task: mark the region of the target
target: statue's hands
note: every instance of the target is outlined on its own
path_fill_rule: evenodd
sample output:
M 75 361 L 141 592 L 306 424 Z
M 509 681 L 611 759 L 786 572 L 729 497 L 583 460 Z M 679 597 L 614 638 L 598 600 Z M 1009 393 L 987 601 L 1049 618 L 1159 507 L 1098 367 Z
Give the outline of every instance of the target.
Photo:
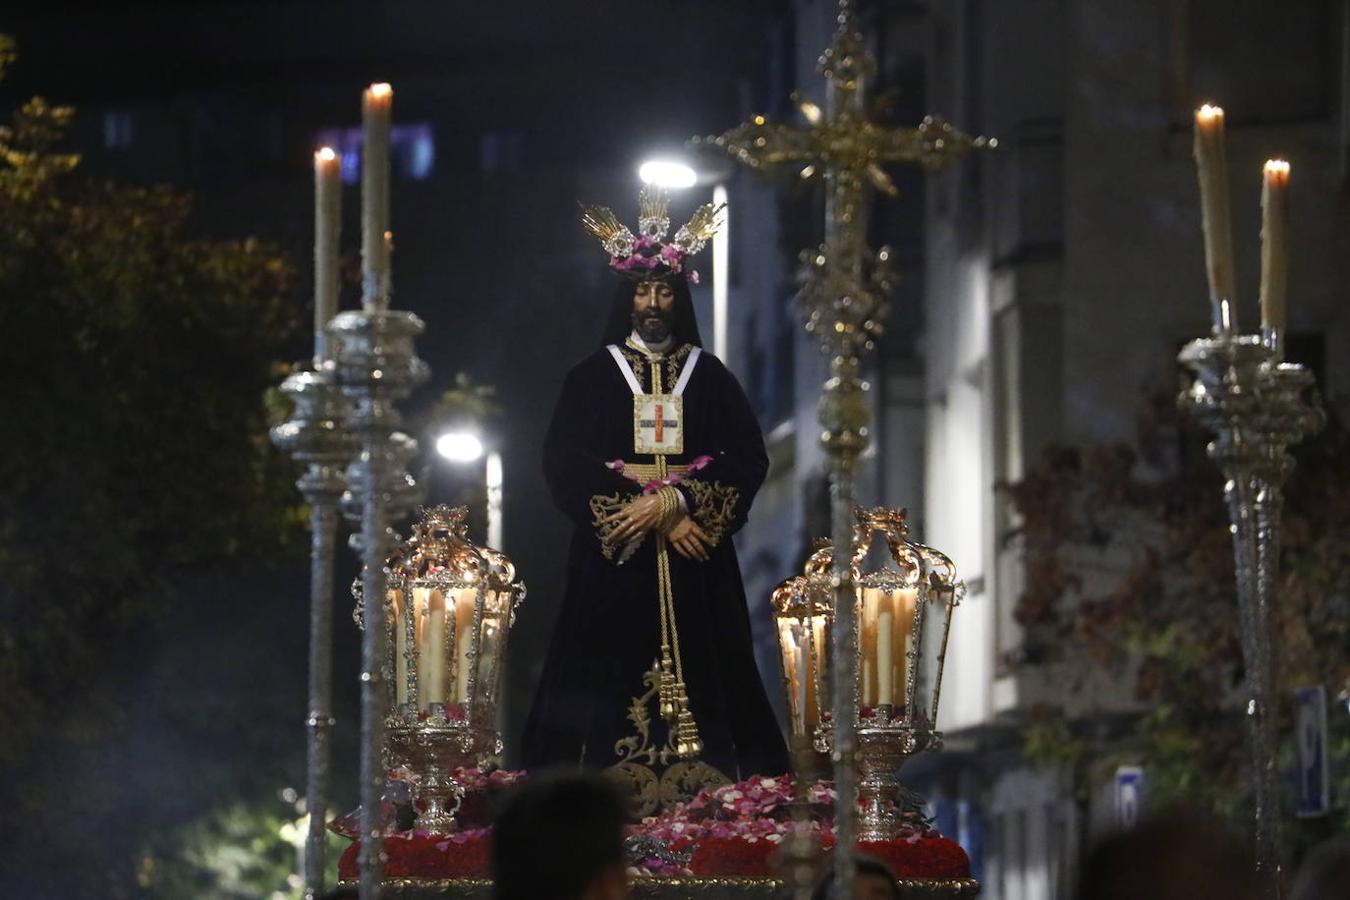
M 666 532 L 666 536 L 671 545 L 683 556 L 689 559 L 704 561 L 708 559 L 708 548 L 712 543 L 706 533 L 686 514 L 681 516 L 671 528 Z
M 616 545 L 622 545 L 656 527 L 660 523 L 662 507 L 660 497 L 654 494 L 648 494 L 636 498 L 614 514 L 601 521 L 601 525 L 615 525 L 608 539 Z

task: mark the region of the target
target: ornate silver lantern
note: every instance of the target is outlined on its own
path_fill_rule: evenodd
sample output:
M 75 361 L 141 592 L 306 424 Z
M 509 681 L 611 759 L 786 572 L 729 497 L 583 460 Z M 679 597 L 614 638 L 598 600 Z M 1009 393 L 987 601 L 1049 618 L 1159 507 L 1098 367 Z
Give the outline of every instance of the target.
M 487 765 L 503 749 L 496 718 L 502 667 L 515 610 L 525 595 L 525 585 L 515 579 L 515 567 L 502 552 L 474 545 L 467 537 L 467 508 L 441 505 L 421 510 L 411 538 L 396 549 L 387 562 L 386 620 L 390 626 L 385 658 L 385 682 L 390 685 L 386 723 L 386 762 L 389 769 L 405 768 L 410 773 L 416 799 L 422 804 L 416 827 L 434 833 L 452 832 L 459 791 L 449 774 L 457 767 Z
M 856 592 L 856 695 L 858 715 L 853 724 L 863 806 L 859 840 L 889 840 L 897 835 L 902 821 L 896 803 L 900 786 L 896 773 L 907 756 L 942 747 L 936 723 L 941 681 L 952 612 L 965 593 L 952 561 L 939 551 L 908 539 L 904 510 L 854 509 L 852 571 Z M 793 744 L 809 741 L 819 753 L 832 749 L 832 712 L 829 702 L 833 549 L 825 544 L 808 559 L 802 575 L 787 580 L 775 590 L 772 601 L 778 631 Z

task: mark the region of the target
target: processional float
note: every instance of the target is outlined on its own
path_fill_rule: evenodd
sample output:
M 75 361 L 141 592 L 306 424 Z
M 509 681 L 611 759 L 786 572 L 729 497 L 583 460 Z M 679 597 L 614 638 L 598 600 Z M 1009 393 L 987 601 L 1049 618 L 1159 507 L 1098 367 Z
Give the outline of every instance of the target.
M 336 314 L 336 165 L 330 152 L 316 158 L 319 188 L 316 252 L 316 356 L 314 368 L 286 381 L 296 414 L 273 437 L 311 469 L 299 483 L 314 511 L 311 665 L 310 827 L 306 860 L 306 893 L 323 890 L 323 840 L 330 705 L 333 509 L 338 504 L 361 525 L 352 542 L 364 565 L 357 592 L 362 629 L 360 806 L 355 880 L 363 900 L 379 897 L 384 888 L 433 896 L 471 896 L 487 891 L 485 879 L 385 879 L 388 771 L 405 773 L 415 832 L 435 838 L 460 832 L 455 813 L 469 777 L 500 751 L 494 715 L 506 638 L 522 589 L 504 555 L 468 542 L 462 510 L 425 510 L 409 541 L 399 544 L 390 527 L 418 501 L 419 488 L 405 469 L 417 445 L 400 431 L 396 404 L 429 375 L 412 344 L 424 328 L 415 314 L 390 310 L 389 147 L 391 88 L 381 83 L 365 92 L 362 180 L 362 309 Z M 854 470 L 867 441 L 867 412 L 859 361 L 879 334 L 891 277 L 887 249 L 873 255 L 864 242 L 866 180 L 889 193 L 894 189 L 879 163 L 917 162 L 932 170 L 970 149 L 994 145 L 929 116 L 915 129 L 884 128 L 867 120 L 863 89 L 875 66 L 855 26 L 852 5 L 843 0 L 835 39 L 820 60 L 830 96 L 826 111 L 799 100 L 810 127 L 802 131 L 755 120 L 711 141 L 756 168 L 786 163 L 818 165 L 827 180 L 826 242 L 804 256 L 806 330 L 819 338 L 832 366 L 819 407 L 832 484 L 832 546 L 851 548 L 847 553 L 820 552 L 774 597 L 797 769 L 797 812 L 822 793 L 809 787 L 818 751 L 832 755 L 836 795 L 864 800 L 861 833 L 852 801 L 834 804 L 836 845 L 888 841 L 904 826 L 894 771 L 907 755 L 941 746 L 935 726 L 941 671 L 952 610 L 963 591 L 953 565 L 941 553 L 908 540 L 902 511 L 854 510 Z M 777 892 L 782 878 L 640 878 L 639 896 Z M 964 854 L 947 840 L 941 877 L 911 879 L 911 887 L 950 895 L 975 893 Z M 819 852 L 801 815 L 783 858 L 793 863 L 788 879 L 801 896 L 819 867 Z M 654 846 L 652 861 L 689 862 L 666 841 L 638 834 L 629 849 Z M 890 562 L 869 570 L 866 551 L 880 534 Z M 836 891 L 851 891 L 851 866 L 840 866 Z

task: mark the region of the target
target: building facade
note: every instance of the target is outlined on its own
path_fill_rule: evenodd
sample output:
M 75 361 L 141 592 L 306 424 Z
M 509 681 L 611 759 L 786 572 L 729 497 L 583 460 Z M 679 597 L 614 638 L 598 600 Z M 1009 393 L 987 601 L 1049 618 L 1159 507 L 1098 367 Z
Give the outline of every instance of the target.
M 1257 327 L 1261 162 L 1277 155 L 1292 162 L 1294 247 L 1290 287 L 1290 353 L 1315 370 L 1323 393 L 1335 398 L 1350 387 L 1350 372 L 1336 363 L 1350 352 L 1350 326 L 1339 286 L 1344 284 L 1346 216 L 1340 200 L 1347 172 L 1347 70 L 1340 39 L 1347 18 L 1341 3 L 1292 4 L 1274 18 L 1261 2 L 1145 0 L 1127 5 L 1101 0 L 933 0 L 927 3 L 862 3 L 860 12 L 880 62 L 879 88 L 918 94 L 914 112 L 940 113 L 968 132 L 997 136 L 1001 146 L 925 179 L 905 181 L 906 196 L 874 205 L 873 244 L 895 242 L 906 265 L 892 326 L 871 372 L 875 413 L 872 456 L 858 491 L 860 502 L 910 507 L 915 534 L 957 561 L 970 592 L 954 619 L 939 724 L 948 736 L 946 752 L 910 763 L 907 777 L 929 795 L 940 826 L 967 846 L 989 898 L 1066 897 L 1084 844 L 1115 826 L 1113 788 L 1074 772 L 1039 770 L 1022 755 L 1023 730 L 1033 711 L 1047 706 L 1107 729 L 1140 711 L 1131 685 L 1104 679 L 1067 692 L 1054 663 L 1028 661 L 1015 611 L 1026 579 L 1020 517 L 998 485 L 1019 480 L 1052 446 L 1131 440 L 1146 389 L 1178 379 L 1175 355 L 1185 341 L 1209 332 L 1209 317 L 1191 129 L 1192 109 L 1209 100 L 1227 109 L 1240 325 Z M 792 574 L 807 536 L 826 534 L 814 404 L 823 370 L 814 347 L 800 334 L 792 341 L 799 394 L 778 429 L 768 497 L 740 541 L 767 570 L 751 591 L 766 602 L 769 582 Z M 797 85 L 818 87 L 813 58 L 829 39 L 833 2 L 794 3 Z M 757 323 L 784 292 L 745 297 Z

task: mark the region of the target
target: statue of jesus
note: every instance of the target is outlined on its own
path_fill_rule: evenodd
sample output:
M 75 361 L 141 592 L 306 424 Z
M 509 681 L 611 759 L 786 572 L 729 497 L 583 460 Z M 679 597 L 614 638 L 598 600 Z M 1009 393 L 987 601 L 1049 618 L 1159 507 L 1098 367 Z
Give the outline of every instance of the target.
M 749 615 L 732 536 L 744 523 L 768 468 L 761 430 L 740 386 L 720 360 L 703 350 L 688 284 L 697 277 L 686 264 L 717 229 L 717 210 L 707 204 L 668 242 L 667 199 L 650 189 L 643 193 L 636 237 L 604 208 L 588 207 L 582 222 L 601 240 L 620 279 L 599 348 L 567 373 L 545 441 L 543 467 L 552 497 L 574 523 L 563 603 L 523 742 L 526 767 L 568 762 L 606 769 L 636 752 L 635 724 L 647 714 L 642 698 L 650 694 L 674 756 L 708 764 L 730 779 L 785 772 L 788 766 L 785 744 L 754 661 Z

